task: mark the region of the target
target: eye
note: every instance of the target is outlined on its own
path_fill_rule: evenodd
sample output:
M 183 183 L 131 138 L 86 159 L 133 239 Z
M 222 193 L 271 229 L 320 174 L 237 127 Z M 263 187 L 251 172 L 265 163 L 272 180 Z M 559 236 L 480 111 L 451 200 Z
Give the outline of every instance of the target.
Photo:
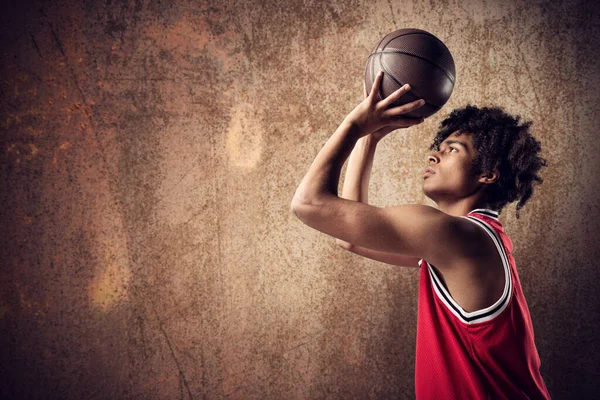
M 458 151 L 459 150 L 454 147 L 450 147 L 451 150 L 456 150 L 458 153 Z

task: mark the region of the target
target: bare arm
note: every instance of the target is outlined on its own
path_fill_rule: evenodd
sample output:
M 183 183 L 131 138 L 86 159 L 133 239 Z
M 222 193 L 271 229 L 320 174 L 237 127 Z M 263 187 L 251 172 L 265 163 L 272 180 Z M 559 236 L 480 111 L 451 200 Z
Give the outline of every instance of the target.
M 370 134 L 359 139 L 350 155 L 344 181 L 342 196 L 340 197 L 350 200 L 361 202 L 368 204 L 368 189 L 376 147 L 379 141 L 374 135 Z M 420 258 L 411 256 L 374 250 L 354 245 L 340 239 L 336 239 L 336 243 L 345 249 L 359 255 L 392 265 L 412 267 L 419 268 L 418 262 Z
M 368 189 L 374 156 L 378 142 L 379 141 L 370 134 L 359 139 L 351 153 L 345 175 L 342 194 L 342 198 L 356 201 L 368 204 Z M 351 244 L 336 238 L 336 242 L 342 246 L 347 246 Z
M 418 205 L 410 205 L 382 208 L 371 206 L 360 201 L 346 199 L 338 195 L 339 176 L 343 165 L 357 146 L 358 140 L 365 136 L 375 135 L 379 138 L 394 130 L 408 127 L 421 123 L 423 119 L 405 118 L 400 116 L 423 105 L 424 100 L 417 100 L 398 107 L 390 107 L 394 102 L 410 89 L 408 83 L 380 102 L 377 95 L 383 74 L 379 73 L 370 94 L 349 113 L 315 158 L 294 194 L 290 207 L 295 216 L 308 226 L 348 243 L 348 249 L 358 254 L 395 265 L 417 266 L 417 256 L 433 260 L 439 259 L 439 253 L 456 242 L 446 239 L 455 231 L 452 218 L 430 207 Z M 359 182 L 357 193 L 362 196 L 362 188 L 367 188 L 370 169 L 365 175 L 364 163 L 359 163 L 358 176 L 353 182 Z M 354 166 L 350 166 L 348 179 L 352 180 Z M 432 231 L 439 235 L 431 241 L 429 236 Z M 437 246 L 438 241 L 446 246 Z M 364 176 L 368 180 L 363 184 Z

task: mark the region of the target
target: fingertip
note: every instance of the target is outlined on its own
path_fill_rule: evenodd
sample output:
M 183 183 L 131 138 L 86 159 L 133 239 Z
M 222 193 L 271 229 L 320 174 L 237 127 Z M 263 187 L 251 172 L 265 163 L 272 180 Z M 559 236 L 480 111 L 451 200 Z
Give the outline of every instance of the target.
M 380 87 L 383 74 L 383 71 L 379 71 L 376 76 L 375 78 L 372 86 L 369 95 L 370 96 L 374 97 L 377 90 L 377 88 L 379 88 Z

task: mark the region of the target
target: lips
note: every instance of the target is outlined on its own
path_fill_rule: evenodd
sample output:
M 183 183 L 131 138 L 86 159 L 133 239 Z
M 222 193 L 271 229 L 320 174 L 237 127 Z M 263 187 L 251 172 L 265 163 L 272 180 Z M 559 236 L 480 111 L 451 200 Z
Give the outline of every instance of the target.
M 433 174 L 435 174 L 435 172 L 430 168 L 426 168 L 424 172 L 424 175 Z

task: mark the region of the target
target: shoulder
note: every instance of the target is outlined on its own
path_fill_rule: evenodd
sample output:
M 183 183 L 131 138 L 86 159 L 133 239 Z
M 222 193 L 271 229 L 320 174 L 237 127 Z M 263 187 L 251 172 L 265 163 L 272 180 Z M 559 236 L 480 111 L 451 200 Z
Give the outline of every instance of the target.
M 432 254 L 431 262 L 437 265 L 442 266 L 446 265 L 450 267 L 458 265 L 462 265 L 480 260 L 488 255 L 493 244 L 490 240 L 489 235 L 484 231 L 483 226 L 476 223 L 472 219 L 447 215 L 439 226 L 439 233 L 435 241 L 439 245 L 438 252 Z
M 478 259 L 489 252 L 489 244 L 487 235 L 480 226 L 476 224 L 468 218 L 449 215 L 433 207 L 422 205 L 407 205 L 392 207 L 386 210 L 392 215 L 403 240 L 399 241 L 402 246 L 401 252 L 422 258 L 435 265 L 453 265 L 470 260 Z

